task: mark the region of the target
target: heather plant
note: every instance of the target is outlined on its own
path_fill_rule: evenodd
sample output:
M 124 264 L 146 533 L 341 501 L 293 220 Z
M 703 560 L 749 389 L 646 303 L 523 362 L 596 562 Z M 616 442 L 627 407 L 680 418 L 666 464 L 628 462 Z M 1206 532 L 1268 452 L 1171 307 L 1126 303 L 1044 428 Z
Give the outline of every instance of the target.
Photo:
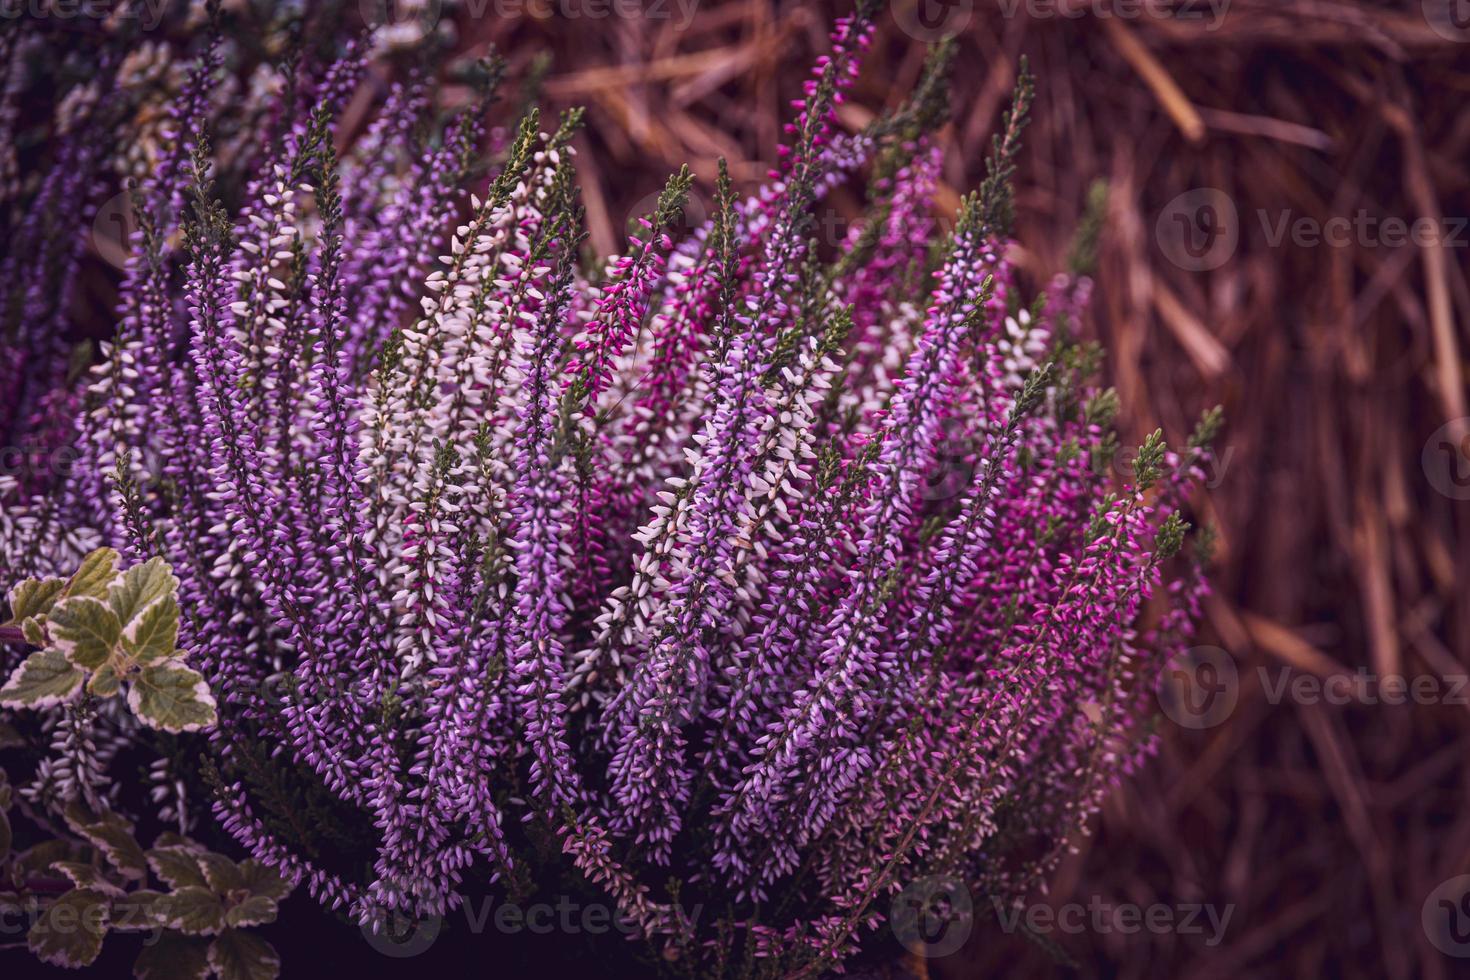
M 1156 431 L 1120 469 L 1115 395 L 1094 385 L 1101 352 L 1080 338 L 1090 282 L 1079 268 L 1028 298 L 1012 258 L 1010 181 L 1032 91 L 1024 74 L 992 148 L 987 177 L 945 229 L 934 217 L 948 47 L 937 48 L 912 99 L 860 133 L 838 133 L 834 118 L 868 45 L 872 3 L 841 20 L 803 92 L 768 183 L 742 198 L 721 164 L 712 216 L 679 241 L 672 233 L 695 177 L 678 172 L 614 258 L 586 255 L 572 141 L 581 113 L 545 123 L 533 107 L 493 127 L 507 70 L 495 57 L 463 68 L 471 105 L 444 115 L 429 58 L 405 68 L 357 133 L 342 132 L 343 110 L 384 56 L 372 43 L 289 45 L 240 87 L 241 48 L 217 22 L 137 93 L 126 59 L 105 59 L 75 101 L 93 107 L 34 190 L 6 198 L 24 241 L 60 250 L 47 206 L 68 181 L 103 181 L 103 164 L 76 173 L 74 143 L 132 129 L 137 99 L 167 107 L 130 191 L 134 230 L 118 290 L 115 336 L 79 374 L 60 338 L 66 315 L 48 292 L 17 292 L 19 250 L 6 259 L 6 432 L 75 449 L 68 473 L 4 477 L 0 548 L 11 581 L 4 704 L 47 746 L 32 793 L 42 811 L 81 805 L 115 814 L 129 803 L 106 769 L 120 751 L 154 754 L 158 785 L 136 817 L 191 829 L 211 820 L 245 855 L 243 879 L 272 874 L 370 929 L 454 910 L 472 888 L 522 893 L 568 877 L 613 902 L 664 969 L 689 976 L 816 976 L 860 955 L 895 893 L 923 876 L 950 875 L 1001 901 L 1019 901 L 1041 882 L 1109 789 L 1153 751 L 1150 677 L 1189 637 L 1205 583 L 1181 513 L 1220 419 L 1212 413 L 1177 452 Z M 151 920 L 188 935 L 195 915 L 243 927 L 285 890 L 214 880 L 201 856 L 204 886 L 181 872 Z M 834 187 L 866 181 L 867 215 L 835 243 L 814 237 L 813 212 Z

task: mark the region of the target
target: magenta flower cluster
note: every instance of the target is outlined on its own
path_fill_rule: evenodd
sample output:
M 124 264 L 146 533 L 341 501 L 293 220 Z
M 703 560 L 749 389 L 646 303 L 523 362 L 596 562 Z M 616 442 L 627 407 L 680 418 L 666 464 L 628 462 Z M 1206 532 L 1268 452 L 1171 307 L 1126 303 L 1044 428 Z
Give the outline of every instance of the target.
M 943 873 L 1010 900 L 1035 886 L 1112 786 L 1153 750 L 1151 677 L 1189 639 L 1204 583 L 1179 513 L 1206 456 L 1214 417 L 1178 452 L 1153 435 L 1126 462 L 1110 429 L 1117 398 L 1092 386 L 1098 353 L 1079 339 L 1090 281 L 1063 273 L 1033 299 L 1024 295 L 1008 233 L 1010 176 L 1030 94 L 1024 83 L 996 141 L 988 179 L 951 220 L 937 218 L 944 51 L 910 102 L 860 133 L 838 132 L 836 116 L 872 33 L 866 7 L 838 24 L 799 101 L 769 183 L 742 199 L 721 167 L 709 220 L 676 234 L 693 175 L 676 174 L 617 258 L 585 262 L 570 113 L 551 126 L 531 110 L 503 129 L 484 123 L 503 65 L 480 65 L 473 106 L 441 120 L 437 81 L 413 70 L 372 98 L 378 55 L 355 46 L 324 66 L 299 58 L 260 84 L 225 86 L 231 47 L 216 39 L 173 66 L 175 95 L 131 199 L 134 227 L 117 297 L 116 341 L 74 382 L 57 347 L 68 313 L 46 290 L 6 294 L 0 430 L 75 448 L 76 463 L 53 479 L 0 476 L 7 575 L 51 574 L 100 541 L 132 563 L 162 555 L 179 580 L 183 647 L 216 696 L 220 722 L 206 736 L 214 816 L 246 852 L 363 922 L 445 913 L 469 890 L 536 875 L 549 840 L 562 867 L 604 892 L 668 958 L 708 976 L 747 956 L 767 971 L 814 975 L 849 958 L 908 881 Z M 14 291 L 33 261 L 75 278 L 50 231 L 101 177 L 99 140 L 128 89 L 102 82 L 23 215 L 0 284 Z M 360 851 L 311 845 L 277 812 L 261 766 L 276 767 L 344 823 Z M 867 217 L 836 243 L 815 238 L 812 218 L 832 188 L 867 181 Z M 340 129 L 348 102 L 374 110 L 351 134 Z M 683 911 L 694 901 L 723 910 L 696 923 Z M 97 70 L 117 82 L 138 66 L 108 62 Z

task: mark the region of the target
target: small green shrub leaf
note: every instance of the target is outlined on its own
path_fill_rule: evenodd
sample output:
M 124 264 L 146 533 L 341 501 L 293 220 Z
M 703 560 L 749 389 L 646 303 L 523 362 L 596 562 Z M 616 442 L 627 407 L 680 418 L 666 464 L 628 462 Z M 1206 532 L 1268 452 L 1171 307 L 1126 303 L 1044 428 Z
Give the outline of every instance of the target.
M 62 895 L 42 913 L 28 933 L 28 945 L 32 953 L 45 962 L 59 967 L 76 968 L 90 965 L 98 957 L 108 926 L 110 901 L 108 896 L 88 889 L 75 889 Z
M 218 937 L 211 945 L 209 951 L 209 962 L 221 980 L 272 980 L 279 975 L 280 960 L 276 950 L 266 941 L 247 932 L 231 930 Z
M 125 894 L 122 888 L 107 880 L 101 871 L 92 865 L 83 862 L 69 861 L 59 861 L 52 864 L 51 868 L 69 879 L 76 888 L 90 890 L 116 898 Z
M 155 920 L 168 928 L 190 935 L 216 935 L 224 928 L 224 906 L 220 897 L 208 889 L 196 886 L 186 886 L 163 896 L 154 903 Z
M 78 596 L 63 599 L 54 606 L 48 618 L 48 631 L 51 638 L 51 648 L 59 652 L 76 665 L 93 671 L 107 661 L 121 636 L 122 625 L 114 611 L 105 603 L 90 596 Z
M 238 928 L 268 924 L 276 920 L 278 903 L 264 896 L 253 895 L 227 910 L 225 917 L 226 926 Z
M 45 708 L 70 700 L 80 691 L 84 674 L 57 651 L 48 650 L 31 654 L 14 672 L 4 686 L 0 688 L 0 705 L 13 707 Z
M 47 641 L 42 620 L 36 617 L 32 617 L 22 621 L 21 628 L 24 639 L 32 646 L 43 647 L 47 645 Z
M 122 816 L 114 812 L 95 814 L 80 804 L 74 804 L 66 809 L 65 817 L 69 825 L 102 853 L 109 863 L 126 878 L 140 881 L 146 878 L 148 865 L 143 850 L 134 838 L 132 825 Z
M 152 931 L 158 927 L 156 903 L 165 897 L 164 893 L 148 889 L 139 889 L 128 893 L 122 898 L 113 900 L 111 925 L 112 931 L 125 932 Z
M 202 852 L 197 855 L 199 865 L 211 889 L 222 895 L 229 892 L 244 890 L 245 881 L 240 869 L 232 860 L 223 855 L 211 852 Z
M 123 648 L 132 659 L 143 665 L 157 664 L 174 656 L 177 642 L 180 616 L 177 600 L 170 594 L 155 599 L 142 609 L 128 622 L 122 633 Z
M 120 680 L 116 672 L 111 665 L 103 665 L 97 672 L 92 675 L 87 684 L 87 691 L 95 696 L 104 698 L 114 696 L 120 689 Z
M 145 667 L 132 679 L 127 700 L 133 713 L 148 726 L 170 732 L 195 731 L 217 723 L 216 702 L 201 674 L 182 665 L 181 661 L 171 660 L 158 665 Z
M 128 624 L 141 612 L 155 601 L 174 594 L 178 586 L 178 580 L 171 572 L 169 565 L 161 558 L 155 557 L 146 562 L 130 567 L 108 590 L 108 603 L 123 624 Z
M 43 620 L 64 590 L 67 583 L 60 579 L 25 579 L 10 590 L 8 597 L 11 610 L 11 619 L 2 625 L 14 625 L 34 616 Z
M 239 864 L 243 885 L 252 895 L 261 895 L 278 901 L 288 897 L 294 886 L 274 869 L 254 859 L 248 859 Z
M 153 945 L 144 947 L 134 964 L 133 973 L 136 980 L 204 980 L 210 971 L 208 955 L 209 945 L 205 939 L 166 933 Z
M 208 883 L 200 868 L 197 852 L 182 846 L 166 846 L 153 849 L 147 852 L 147 860 L 155 875 L 174 889 L 190 886 L 207 887 Z
M 118 578 L 117 567 L 119 555 L 113 548 L 99 548 L 88 554 L 83 560 L 78 570 L 68 581 L 63 593 L 64 597 L 89 596 L 99 599 L 106 599 L 109 586 Z

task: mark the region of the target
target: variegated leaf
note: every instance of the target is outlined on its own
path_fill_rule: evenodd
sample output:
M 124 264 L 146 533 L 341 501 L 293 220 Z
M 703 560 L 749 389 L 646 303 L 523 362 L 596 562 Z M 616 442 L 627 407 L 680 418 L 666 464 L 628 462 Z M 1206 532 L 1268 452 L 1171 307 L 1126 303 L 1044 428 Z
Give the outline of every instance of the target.
M 178 580 L 172 573 L 169 565 L 161 558 L 155 557 L 143 563 L 131 567 L 108 589 L 107 601 L 122 623 L 129 624 L 135 617 L 152 603 L 175 593 L 178 586 Z
M 85 674 L 57 651 L 47 650 L 32 654 L 14 671 L 4 687 L 0 687 L 0 705 L 15 707 L 44 708 L 70 700 L 80 691 Z
M 205 939 L 166 933 L 156 943 L 144 947 L 133 966 L 135 980 L 204 980 L 211 970 L 208 957 L 209 942 Z
M 111 697 L 117 694 L 120 689 L 120 680 L 116 672 L 110 664 L 104 664 L 88 679 L 87 690 L 92 695 L 103 698 Z
M 126 878 L 140 881 L 146 878 L 148 865 L 143 850 L 134 838 L 132 825 L 122 816 L 114 812 L 94 813 L 79 803 L 74 803 L 66 809 L 65 816 L 69 825 L 102 853 L 111 865 Z
M 197 855 L 198 861 L 210 888 L 220 894 L 245 889 L 244 878 L 238 865 L 226 856 L 211 852 L 204 852 Z
M 295 887 L 276 870 L 254 859 L 247 859 L 239 864 L 243 885 L 251 894 L 264 896 L 278 901 L 287 897 Z
M 34 616 L 43 620 L 62 593 L 66 586 L 65 579 L 25 579 L 10 590 L 8 596 L 11 612 L 11 619 L 0 625 L 12 626 Z
M 216 724 L 216 702 L 202 676 L 175 660 L 156 666 L 145 667 L 131 679 L 128 700 L 130 708 L 138 718 L 151 727 L 171 732 L 195 731 Z
M 240 928 L 268 924 L 275 921 L 277 916 L 277 902 L 264 896 L 253 895 L 227 910 L 225 917 L 226 925 L 233 928 Z
M 126 932 L 152 931 L 159 928 L 156 903 L 165 897 L 163 893 L 149 889 L 138 889 L 113 902 L 111 923 L 113 931 Z
M 124 890 L 106 879 L 102 872 L 92 865 L 83 862 L 67 861 L 58 861 L 51 865 L 51 869 L 67 877 L 76 888 L 90 890 L 116 898 L 124 894 Z
M 106 603 L 90 596 L 64 598 L 53 607 L 48 620 L 48 630 L 51 640 L 51 648 L 62 654 L 73 663 L 89 670 L 95 670 L 108 660 L 120 639 L 122 627 L 119 618 Z
M 185 886 L 162 896 L 153 905 L 155 920 L 161 925 L 188 935 L 216 935 L 224 928 L 224 906 L 220 897 L 207 888 L 196 886 Z
M 78 570 L 68 581 L 63 595 L 67 597 L 78 596 L 90 596 L 100 600 L 106 598 L 108 589 L 118 577 L 117 567 L 119 556 L 115 549 L 105 547 L 94 550 L 84 558 Z
M 75 889 L 62 895 L 45 910 L 30 929 L 27 938 L 30 951 L 44 962 L 60 967 L 77 968 L 90 965 L 98 957 L 108 926 L 110 900 L 107 895 L 85 889 Z
M 156 664 L 175 656 L 180 616 L 177 602 L 171 594 L 152 601 L 149 605 L 139 611 L 126 625 L 122 634 L 123 648 L 132 659 L 144 665 Z
M 209 951 L 209 961 L 221 980 L 272 980 L 279 975 L 280 959 L 273 946 L 264 940 L 245 931 L 231 930 L 218 937 L 211 945 Z
M 147 852 L 148 863 L 157 877 L 175 889 L 187 886 L 207 887 L 208 883 L 197 860 L 198 852 L 181 846 L 166 846 L 153 849 Z

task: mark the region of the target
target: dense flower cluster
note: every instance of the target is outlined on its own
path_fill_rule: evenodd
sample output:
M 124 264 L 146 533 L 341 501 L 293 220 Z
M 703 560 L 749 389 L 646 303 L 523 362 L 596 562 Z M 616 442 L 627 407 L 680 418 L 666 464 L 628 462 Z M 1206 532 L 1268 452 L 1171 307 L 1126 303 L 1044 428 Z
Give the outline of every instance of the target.
M 1182 549 L 1184 496 L 1207 454 L 1213 416 L 1181 452 L 1151 437 L 1125 467 L 1110 429 L 1117 398 L 1089 386 L 1098 352 L 1076 338 L 1089 280 L 1061 275 L 1032 302 L 1010 260 L 1008 181 L 1030 94 L 1024 82 L 994 146 L 989 177 L 942 234 L 934 218 L 945 50 L 908 104 L 856 135 L 833 127 L 870 35 L 867 6 L 839 23 L 799 102 L 769 184 L 741 200 L 722 169 L 712 218 L 676 242 L 672 233 L 693 177 L 676 174 L 618 258 L 583 262 L 571 113 L 550 127 L 531 109 L 504 130 L 484 124 L 502 65 L 479 65 L 475 104 L 440 121 L 432 78 L 412 71 L 374 102 L 376 115 L 353 135 L 337 129 L 376 55 L 350 45 L 329 62 L 293 58 L 242 93 L 217 35 L 176 64 L 148 69 L 173 92 L 131 196 L 134 227 L 118 293 L 116 338 L 78 379 L 60 346 L 68 311 L 45 282 L 69 288 L 77 260 L 60 245 L 105 180 L 103 133 L 132 118 L 135 63 L 101 63 L 38 190 L 5 189 L 17 222 L 1 275 L 0 432 L 77 455 L 62 477 L 1 476 L 0 558 L 9 580 L 67 573 L 99 542 L 136 564 L 160 556 L 178 579 L 179 640 L 218 702 L 205 771 L 215 817 L 253 858 L 365 923 L 445 912 L 471 887 L 523 878 L 554 840 L 566 867 L 605 892 L 669 958 L 704 976 L 749 956 L 764 972 L 814 975 L 848 958 L 894 892 L 920 875 L 953 874 L 1009 899 L 1033 887 L 1114 783 L 1150 751 L 1151 672 L 1187 641 L 1204 580 Z M 835 244 L 813 238 L 812 214 L 832 188 L 867 176 L 869 216 Z M 343 828 L 329 843 L 281 802 L 304 798 Z M 697 928 L 682 911 L 693 901 L 728 910 Z M 171 820 L 183 803 L 160 789 Z

